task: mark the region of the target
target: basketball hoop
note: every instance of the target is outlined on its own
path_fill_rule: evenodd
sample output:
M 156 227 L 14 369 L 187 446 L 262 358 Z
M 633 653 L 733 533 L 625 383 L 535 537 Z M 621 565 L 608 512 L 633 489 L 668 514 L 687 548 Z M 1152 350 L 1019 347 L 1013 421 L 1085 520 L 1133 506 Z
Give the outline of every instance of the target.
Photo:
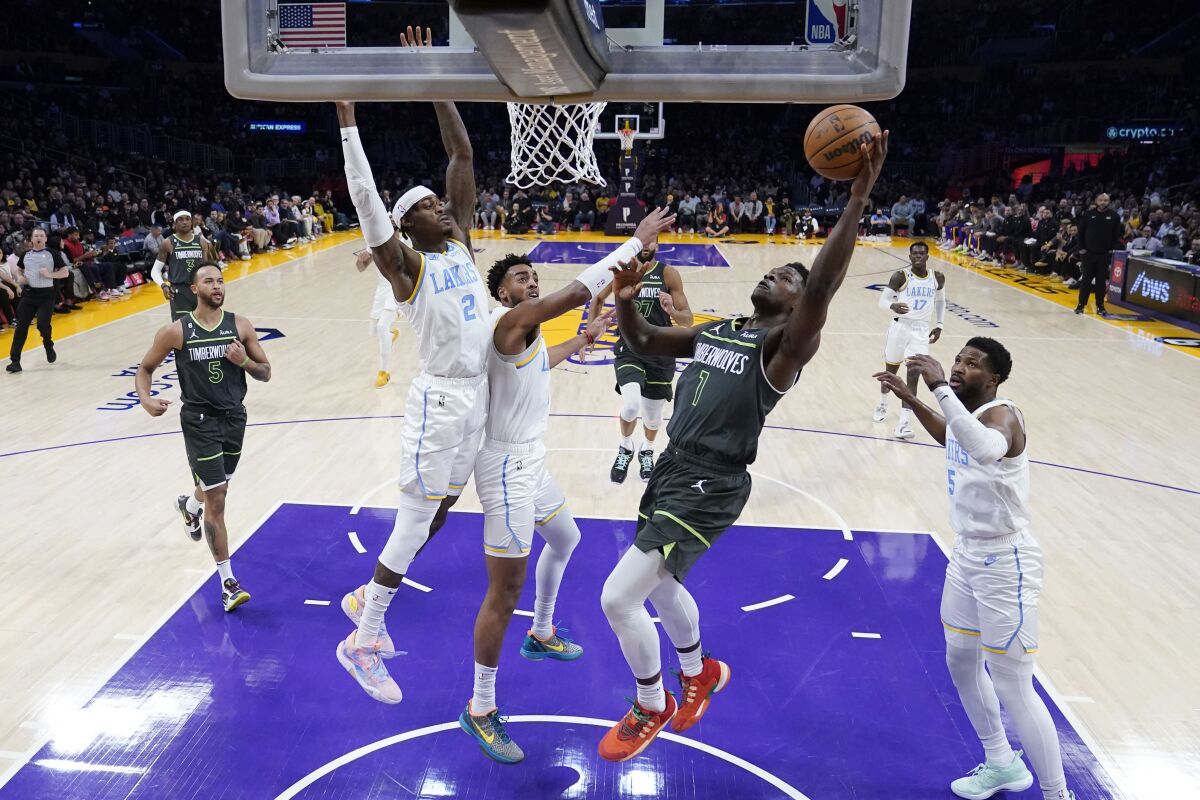
M 628 127 L 618 129 L 618 134 L 620 138 L 621 146 L 622 151 L 628 154 L 632 152 L 634 143 L 638 131 Z
M 507 103 L 511 130 L 511 170 L 505 181 L 523 189 L 535 185 L 547 185 L 554 182 L 588 182 L 602 187 L 606 185 L 597 165 L 593 145 L 597 119 L 607 104 L 602 102 L 564 105 Z

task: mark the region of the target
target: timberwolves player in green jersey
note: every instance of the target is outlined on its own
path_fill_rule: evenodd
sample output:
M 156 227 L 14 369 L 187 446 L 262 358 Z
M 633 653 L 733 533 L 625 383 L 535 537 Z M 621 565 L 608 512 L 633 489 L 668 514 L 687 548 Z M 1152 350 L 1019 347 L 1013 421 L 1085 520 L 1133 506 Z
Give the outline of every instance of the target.
M 271 378 L 271 367 L 259 343 L 252 323 L 247 318 L 222 310 L 226 287 L 220 269 L 210 262 L 201 264 L 192 273 L 191 289 L 197 300 L 197 308 L 160 329 L 139 367 L 135 382 L 141 405 L 151 416 L 162 416 L 171 402 L 151 391 L 152 374 L 171 351 L 175 353 L 183 403 L 180 416 L 186 451 L 196 488 L 192 495 L 181 495 L 175 502 L 192 539 L 199 542 L 201 526 L 217 565 L 224 609 L 228 612 L 249 600 L 251 596 L 238 584 L 231 567 L 224 511 L 228 485 L 238 463 L 247 420 L 243 400 L 246 393 L 246 374 L 264 383 Z
M 617 393 L 621 395 L 622 403 L 619 422 L 621 437 L 616 458 L 610 471 L 610 479 L 617 484 L 625 480 L 635 449 L 632 437 L 640 411 L 645 435 L 643 443 L 637 450 L 640 479 L 647 481 L 652 471 L 654 442 L 663 417 L 663 407 L 672 397 L 672 385 L 675 375 L 675 359 L 671 357 L 642 356 L 630 349 L 623 339 L 619 338 L 614 348 Z M 649 324 L 665 327 L 675 324 L 690 328 L 693 319 L 678 271 L 655 260 L 654 249 L 645 249 L 638 257 L 639 262 L 652 265 L 642 278 L 642 286 L 635 301 L 636 308 Z M 589 307 L 589 319 L 597 318 L 601 312 L 604 300 L 611 294 L 611 285 L 595 297 Z
M 205 249 L 207 242 L 198 231 L 193 230 L 193 220 L 190 212 L 180 209 L 173 217 L 173 233 L 166 238 L 151 271 L 151 277 L 161 288 L 165 297 L 169 300 L 172 319 L 178 319 L 197 308 L 196 297 L 192 289 L 192 275 L 199 265 L 205 261 Z
M 798 263 L 771 269 L 751 292 L 753 315 L 687 328 L 651 326 L 635 306 L 645 267 L 636 261 L 622 266 L 613 282 L 618 321 L 623 339 L 644 355 L 694 358 L 679 379 L 673 415 L 667 430 L 671 442 L 654 468 L 640 505 L 635 539 L 605 582 L 601 604 L 637 682 L 637 698 L 624 718 L 603 737 L 598 750 L 606 760 L 623 761 L 637 756 L 669 722 L 678 733 L 696 724 L 708 709 L 712 695 L 724 688 L 732 675 L 728 664 L 702 654 L 697 603 L 682 584 L 695 563 L 739 517 L 752 489 L 747 467 L 754 461 L 764 420 L 817 351 L 831 301 L 844 280 L 856 240 L 858 226 L 886 155 L 888 133 L 861 147 L 862 168 L 852 184 L 849 201 L 810 270 Z M 659 635 L 644 604 L 650 599 L 680 659 L 681 694 L 678 701 L 662 687 Z

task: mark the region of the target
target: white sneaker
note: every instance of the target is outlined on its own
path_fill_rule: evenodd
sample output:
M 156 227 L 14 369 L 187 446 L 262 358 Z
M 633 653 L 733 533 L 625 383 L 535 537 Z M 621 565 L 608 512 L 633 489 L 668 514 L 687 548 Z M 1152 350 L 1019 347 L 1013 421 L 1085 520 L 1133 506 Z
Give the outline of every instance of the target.
M 1032 785 L 1033 777 L 1021 758 L 1023 751 L 1016 751 L 1012 762 L 1009 766 L 1002 768 L 993 767 L 986 764 L 980 764 L 970 774 L 951 783 L 951 790 L 956 796 L 970 800 L 985 800 L 1002 791 L 1023 791 Z
M 888 407 L 886 402 L 880 402 L 875 408 L 872 417 L 873 421 L 878 423 L 884 421 L 887 415 Z
M 894 432 L 894 438 L 902 440 L 909 440 L 914 438 L 915 434 L 907 421 L 901 421 L 898 425 Z

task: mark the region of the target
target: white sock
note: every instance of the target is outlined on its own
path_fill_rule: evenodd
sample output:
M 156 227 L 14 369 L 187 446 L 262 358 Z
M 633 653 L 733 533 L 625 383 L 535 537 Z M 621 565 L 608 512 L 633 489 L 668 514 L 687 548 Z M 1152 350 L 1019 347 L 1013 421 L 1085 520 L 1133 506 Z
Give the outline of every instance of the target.
M 630 451 L 634 451 L 634 442 L 630 436 L 623 436 L 620 442 L 620 447 Z
M 643 452 L 648 451 L 652 453 L 654 452 L 654 441 L 647 439 L 643 441 L 643 442 L 638 452 Z
M 387 607 L 398 590 L 384 586 L 372 580 L 364 588 L 366 605 L 361 616 L 355 642 L 358 647 L 373 644 L 377 641 Z
M 1005 731 L 1001 730 L 987 737 L 981 737 L 981 742 L 984 748 L 986 763 L 990 766 L 1000 768 L 1008 767 L 1015 757 L 1015 753 L 1012 749 Z
M 908 424 L 911 411 L 912 410 L 904 406 L 900 411 L 899 422 L 900 425 L 906 425 Z
M 225 581 L 231 579 L 236 580 L 233 573 L 230 559 L 223 560 L 216 563 L 220 578 L 220 581 L 223 587 Z
M 549 639 L 554 635 L 553 618 L 556 601 L 556 595 L 547 597 L 539 597 L 535 600 L 534 609 L 534 621 L 531 627 L 531 631 L 535 637 L 544 641 Z
M 879 408 L 888 408 L 889 402 L 890 392 L 886 394 L 881 394 L 879 404 Z
M 677 651 L 680 662 L 680 666 L 682 674 L 689 677 L 700 674 L 703 668 L 703 656 L 702 649 L 698 643 L 696 647 L 687 652 Z
M 201 502 L 195 498 L 194 494 L 190 494 L 187 498 L 185 507 L 188 512 L 189 513 L 194 515 L 199 514 L 203 506 Z
M 641 682 L 637 682 L 637 702 L 644 709 L 648 711 L 661 712 L 665 710 L 666 706 L 665 694 L 661 676 L 651 685 L 645 685 Z
M 475 665 L 473 692 L 470 713 L 475 716 L 484 716 L 497 708 L 495 696 L 495 681 L 498 668 L 481 665 L 477 661 Z

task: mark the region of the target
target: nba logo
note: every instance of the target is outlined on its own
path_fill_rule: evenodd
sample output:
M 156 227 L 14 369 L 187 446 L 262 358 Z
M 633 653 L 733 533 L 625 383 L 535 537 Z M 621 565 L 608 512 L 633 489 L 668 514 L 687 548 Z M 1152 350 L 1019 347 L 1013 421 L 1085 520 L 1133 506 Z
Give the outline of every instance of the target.
M 835 43 L 846 35 L 847 0 L 807 0 L 807 7 L 804 34 L 806 42 L 810 45 L 827 45 Z

